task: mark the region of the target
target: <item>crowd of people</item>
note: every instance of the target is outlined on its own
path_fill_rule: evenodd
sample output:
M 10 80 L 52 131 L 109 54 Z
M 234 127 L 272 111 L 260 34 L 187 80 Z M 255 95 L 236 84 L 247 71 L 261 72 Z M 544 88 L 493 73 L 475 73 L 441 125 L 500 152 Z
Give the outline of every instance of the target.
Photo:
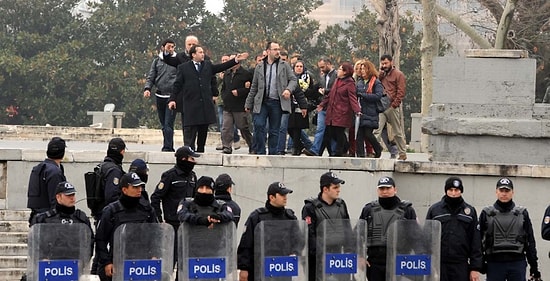
M 121 167 L 127 145 L 121 138 L 114 138 L 109 142 L 106 156 L 102 165 L 103 196 L 104 202 L 99 209 L 92 210 L 95 232 L 85 212 L 76 208 L 75 187 L 67 181 L 61 161 L 65 153 L 65 140 L 55 136 L 48 144 L 47 158 L 33 169 L 29 180 L 28 205 L 32 212 L 29 221 L 31 226 L 39 223 L 85 224 L 95 236 L 95 253 L 92 265 L 92 273 L 99 275 L 101 280 L 111 280 L 114 272 L 113 256 L 115 229 L 127 223 L 155 223 L 164 222 L 172 226 L 176 233 L 183 223 L 211 228 L 218 224 L 233 223 L 237 228 L 241 215 L 241 209 L 231 196 L 235 183 L 230 175 L 224 173 L 214 178 L 207 176 L 197 177 L 194 168 L 200 155 L 188 146 L 182 146 L 175 151 L 175 165 L 163 173 L 150 198 L 144 190 L 149 177 L 147 163 L 141 159 L 132 160 L 128 173 Z M 425 219 L 441 222 L 440 281 L 479 281 L 481 272 L 486 274 L 489 281 L 525 281 L 528 274 L 533 280 L 541 280 L 533 228 L 527 209 L 514 202 L 514 185 L 511 179 L 504 177 L 497 181 L 495 190 L 496 201 L 478 213 L 475 208 L 463 200 L 464 184 L 459 177 L 451 176 L 444 182 L 444 197 L 429 208 Z M 350 220 L 350 216 L 345 202 L 340 196 L 340 190 L 346 182 L 330 171 L 320 175 L 318 194 L 305 200 L 300 217 L 293 210 L 286 208 L 287 198 L 293 191 L 282 182 L 274 182 L 268 186 L 265 205 L 253 211 L 247 218 L 237 251 L 237 267 L 240 271 L 239 281 L 255 280 L 255 228 L 261 221 L 304 221 L 307 226 L 308 243 L 309 281 L 320 280 L 319 269 L 322 265 L 318 252 L 319 225 L 324 221 Z M 367 254 L 364 260 L 359 261 L 366 270 L 367 281 L 386 281 L 387 271 L 388 227 L 394 222 L 400 220 L 418 220 L 412 203 L 397 197 L 397 185 L 393 178 L 385 176 L 379 179 L 376 187 L 378 198 L 364 206 L 358 218 L 366 223 L 366 240 Z M 550 240 L 550 206 L 543 216 L 541 234 L 543 239 Z M 351 64 L 343 64 L 336 75 L 341 76 L 352 68 Z M 336 229 L 328 234 L 334 237 L 345 237 L 345 233 L 341 236 L 342 229 Z M 174 241 L 174 265 L 177 261 L 178 239 Z M 330 120 L 332 112 L 328 111 L 325 119 Z M 327 130 L 331 130 L 335 123 L 329 123 Z M 349 238 L 344 238 L 342 244 L 349 243 Z M 372 87 L 377 88 L 375 79 Z M 289 251 L 288 255 L 297 254 Z M 291 232 L 280 230 L 287 234 Z
M 143 94 L 148 99 L 154 86 L 157 110 L 164 138 L 162 151 L 174 151 L 173 140 L 175 114 L 180 111 L 184 138 L 183 143 L 200 153 L 204 152 L 209 125 L 217 123 L 221 133 L 221 145 L 215 148 L 228 155 L 240 147 L 240 136 L 244 139 L 251 154 L 283 155 L 287 153 L 294 155 L 322 156 L 326 149 L 332 157 L 366 157 L 379 158 L 384 145 L 390 153 L 390 158 L 407 159 L 402 109 L 406 83 L 404 74 L 395 67 L 391 55 L 382 55 L 379 68 L 369 59 L 359 59 L 355 62 L 341 62 L 334 65 L 329 57 L 319 57 L 317 64 L 319 75 L 307 69 L 301 54 L 289 55 L 278 42 L 268 41 L 264 52 L 256 56 L 256 65 L 249 70 L 239 63 L 247 58 L 248 54 L 224 54 L 221 58 L 221 64 L 213 64 L 196 36 L 189 35 L 185 40 L 185 51 L 176 53 L 174 40 L 168 39 L 163 41 L 158 56 L 154 58 L 147 76 Z M 383 96 L 388 96 L 391 102 L 390 107 L 381 109 L 378 105 Z M 313 142 L 305 130 L 311 125 L 316 125 Z

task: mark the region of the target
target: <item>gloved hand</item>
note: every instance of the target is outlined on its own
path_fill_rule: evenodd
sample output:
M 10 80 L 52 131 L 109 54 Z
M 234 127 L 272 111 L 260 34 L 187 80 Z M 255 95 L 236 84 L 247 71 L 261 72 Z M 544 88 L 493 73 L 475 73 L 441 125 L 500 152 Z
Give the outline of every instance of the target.
M 207 216 L 202 216 L 197 219 L 198 226 L 199 225 L 206 225 L 206 226 L 210 225 L 210 223 Z
M 541 278 L 541 274 L 539 270 L 538 272 L 538 268 L 534 267 L 531 267 L 530 270 L 530 276 L 535 280 L 540 280 Z

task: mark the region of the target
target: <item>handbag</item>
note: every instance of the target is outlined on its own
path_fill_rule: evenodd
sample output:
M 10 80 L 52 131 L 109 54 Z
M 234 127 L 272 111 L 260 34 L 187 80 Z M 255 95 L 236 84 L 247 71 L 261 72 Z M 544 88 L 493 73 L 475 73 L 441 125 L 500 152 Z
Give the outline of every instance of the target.
M 382 97 L 376 103 L 377 112 L 380 113 L 384 112 L 389 108 L 391 104 L 391 100 L 387 94 L 385 92 Z

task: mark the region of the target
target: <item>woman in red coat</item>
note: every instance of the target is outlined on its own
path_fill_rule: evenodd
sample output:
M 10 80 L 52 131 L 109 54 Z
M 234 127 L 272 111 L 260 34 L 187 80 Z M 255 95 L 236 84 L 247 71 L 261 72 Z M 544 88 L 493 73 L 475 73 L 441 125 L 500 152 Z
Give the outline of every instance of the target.
M 353 66 L 348 62 L 344 62 L 339 67 L 337 71 L 337 79 L 334 84 L 329 93 L 328 98 L 325 98 L 317 108 L 317 112 L 326 107 L 326 117 L 325 121 L 326 127 L 322 147 L 326 147 L 330 144 L 332 139 L 336 140 L 336 149 L 331 156 L 336 156 L 338 157 L 345 156 L 345 151 L 347 151 L 347 139 L 345 129 L 352 127 L 355 116 L 360 115 L 361 109 L 357 99 L 356 92 L 355 82 L 352 77 L 353 73 Z

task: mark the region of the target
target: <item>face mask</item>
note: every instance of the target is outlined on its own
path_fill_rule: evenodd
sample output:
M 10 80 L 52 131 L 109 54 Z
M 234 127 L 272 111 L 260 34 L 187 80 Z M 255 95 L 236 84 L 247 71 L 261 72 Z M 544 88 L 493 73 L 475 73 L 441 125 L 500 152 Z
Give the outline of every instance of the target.
M 177 162 L 177 166 L 183 171 L 187 174 L 191 174 L 190 173 L 193 169 L 196 163 L 185 160 L 179 160 L 178 158 Z
M 200 193 L 197 192 L 194 197 L 194 201 L 200 206 L 207 206 L 211 204 L 214 200 L 214 194 Z

